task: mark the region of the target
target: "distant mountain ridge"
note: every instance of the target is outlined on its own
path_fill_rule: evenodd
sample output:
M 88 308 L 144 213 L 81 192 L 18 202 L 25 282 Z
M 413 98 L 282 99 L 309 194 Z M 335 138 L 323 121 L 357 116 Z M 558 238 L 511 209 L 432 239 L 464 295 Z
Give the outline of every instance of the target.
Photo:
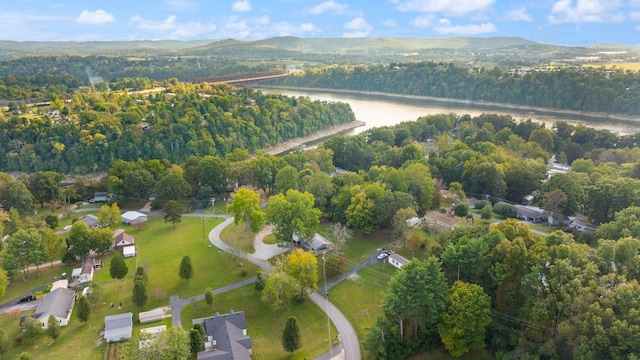
M 426 49 L 489 50 L 513 47 L 520 48 L 524 47 L 575 48 L 581 48 L 577 47 L 540 43 L 517 37 L 491 37 L 485 38 L 463 37 L 438 38 L 302 38 L 291 36 L 269 38 L 261 40 L 212 39 L 182 41 L 176 40 L 99 41 L 79 42 L 43 42 L 31 41 L 21 42 L 0 40 L 0 53 L 18 53 L 22 52 L 37 53 L 84 52 L 96 54 L 102 52 L 107 53 L 118 50 L 136 50 L 179 51 L 187 53 L 201 54 L 213 51 L 236 49 L 271 51 L 275 50 L 311 53 L 340 53 L 357 51 L 368 52 L 385 52 L 412 51 Z M 639 47 L 613 44 L 598 44 L 587 47 L 591 49 L 600 48 L 636 49 Z

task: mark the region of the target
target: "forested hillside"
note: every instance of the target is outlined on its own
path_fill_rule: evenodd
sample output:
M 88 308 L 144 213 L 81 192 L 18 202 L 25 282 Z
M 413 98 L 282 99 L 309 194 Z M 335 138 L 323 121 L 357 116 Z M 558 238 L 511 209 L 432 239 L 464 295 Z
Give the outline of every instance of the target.
M 630 71 L 571 68 L 552 70 L 537 69 L 523 74 L 499 68 L 471 68 L 448 63 L 422 62 L 415 63 L 346 67 L 329 67 L 318 69 L 309 69 L 303 74 L 278 80 L 276 83 L 281 85 L 383 92 L 401 94 L 484 101 L 549 108 L 617 114 L 640 115 L 640 73 Z
M 183 84 L 173 80 L 165 83 L 168 91 L 149 95 L 130 95 L 120 92 L 100 92 L 87 89 L 76 92 L 70 101 L 54 100 L 51 109 L 40 110 L 43 114 L 12 114 L 0 122 L 0 170 L 31 172 L 45 170 L 82 173 L 107 169 L 115 160 L 162 159 L 179 162 L 191 155 L 224 155 L 236 148 L 246 149 L 253 152 L 295 137 L 305 136 L 324 128 L 355 120 L 349 105 L 313 101 L 303 98 L 294 99 L 276 95 L 265 95 L 250 89 L 238 89 L 225 85 L 216 86 Z

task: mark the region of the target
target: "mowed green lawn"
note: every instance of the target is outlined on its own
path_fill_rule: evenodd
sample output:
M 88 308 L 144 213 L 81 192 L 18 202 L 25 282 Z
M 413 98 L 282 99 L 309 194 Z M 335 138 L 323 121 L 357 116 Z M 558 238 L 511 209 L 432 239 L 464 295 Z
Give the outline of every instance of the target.
M 314 304 L 309 300 L 302 303 L 292 301 L 290 309 L 275 312 L 266 304 L 260 300 L 260 294 L 252 284 L 216 296 L 211 310 L 204 301 L 198 301 L 186 306 L 182 312 L 182 321 L 185 328 L 192 326 L 192 319 L 211 316 L 217 312 L 221 314 L 230 312 L 228 310 L 244 311 L 247 321 L 247 333 L 251 337 L 253 348 L 253 358 L 257 360 L 312 359 L 330 350 L 329 346 L 336 339 L 337 333 L 335 327 L 331 324 L 331 337 L 329 337 L 329 324 L 326 315 Z M 295 316 L 298 321 L 302 336 L 302 346 L 292 356 L 283 350 L 281 339 L 283 329 L 289 316 Z
M 361 345 L 367 332 L 365 328 L 374 324 L 376 319 L 377 315 L 382 314 L 381 306 L 383 294 L 386 290 L 388 281 L 392 277 L 396 270 L 395 268 L 386 263 L 376 263 L 368 266 L 357 272 L 357 276 L 353 278 L 347 278 L 332 288 L 329 297 L 331 301 L 346 317 L 354 328 Z
M 206 288 L 214 289 L 243 280 L 247 276 L 253 276 L 258 268 L 245 261 L 241 267 L 226 253 L 211 245 L 207 236 L 211 229 L 223 221 L 219 218 L 204 218 L 205 239 L 202 239 L 203 220 L 198 217 L 183 217 L 182 222 L 177 224 L 175 228 L 169 223 L 163 223 L 163 218 L 150 218 L 148 228 L 140 230 L 128 230 L 134 235 L 138 253 L 137 260 L 137 266 L 143 266 L 147 271 L 149 279 L 148 289 L 150 294 L 159 293 L 163 291 L 168 295 L 178 295 L 182 298 L 188 298 L 204 292 Z M 193 265 L 194 275 L 188 282 L 178 277 L 181 259 L 185 256 L 190 256 Z M 167 304 L 168 298 L 161 300 L 150 298 L 150 308 Z M 243 269 L 248 275 L 242 276 Z
M 202 239 L 203 222 L 206 234 L 223 220 L 211 218 L 186 217 L 174 228 L 172 224 L 165 224 L 161 217 L 149 219 L 147 228 L 140 229 L 123 226 L 135 239 L 138 256 L 126 260 L 129 270 L 127 276 L 121 280 L 111 279 L 109 275 L 109 263 L 112 255 L 108 254 L 102 257 L 105 267 L 96 273 L 94 279 L 99 285 L 100 301 L 93 306 L 91 317 L 87 324 L 81 323 L 73 313 L 69 326 L 63 327 L 61 337 L 54 342 L 43 334 L 34 344 L 17 344 L 13 341 L 19 330 L 19 314 L 0 314 L 0 326 L 6 333 L 6 337 L 12 347 L 5 358 L 9 359 L 18 358 L 20 353 L 25 351 L 31 353 L 31 359 L 103 359 L 105 345 L 100 344 L 100 332 L 104 327 L 104 316 L 132 311 L 134 315 L 134 336 L 142 327 L 137 321 L 137 313 L 159 306 L 169 306 L 169 296 L 176 295 L 186 298 L 202 293 L 209 287 L 215 289 L 244 279 L 256 273 L 256 267 L 245 262 L 241 268 L 231 257 L 214 247 L 209 247 L 208 239 Z M 41 270 L 41 277 L 37 278 L 34 271 L 32 278 L 25 282 L 18 280 L 12 283 L 3 299 L 7 299 L 14 294 L 21 294 L 50 281 L 65 271 L 70 275 L 70 267 L 60 266 L 51 269 L 46 266 Z M 131 299 L 135 270 L 137 266 L 144 266 L 150 279 L 147 288 L 149 299 L 148 304 L 143 308 L 136 307 Z M 187 283 L 178 276 L 180 261 L 185 254 L 191 257 L 195 276 Z M 246 270 L 248 275 L 242 277 L 241 270 Z M 159 325 L 155 323 L 143 327 Z M 123 309 L 118 309 L 120 302 Z M 111 303 L 116 304 L 112 309 Z
M 376 231 L 371 234 L 366 235 L 355 233 L 350 240 L 347 241 L 344 247 L 341 251 L 348 260 L 345 271 L 366 260 L 379 248 L 388 246 L 397 240 L 389 233 L 382 231 Z M 318 228 L 317 232 L 333 242 L 334 238 L 330 228 L 332 224 L 320 224 Z

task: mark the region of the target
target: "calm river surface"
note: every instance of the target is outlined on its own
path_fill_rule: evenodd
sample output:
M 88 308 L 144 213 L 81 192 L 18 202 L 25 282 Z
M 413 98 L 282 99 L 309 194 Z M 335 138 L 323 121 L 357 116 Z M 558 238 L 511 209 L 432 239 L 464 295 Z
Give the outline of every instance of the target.
M 274 93 L 297 97 L 304 96 L 317 100 L 349 103 L 355 115 L 357 120 L 364 121 L 366 125 L 349 131 L 344 134 L 356 134 L 374 127 L 394 125 L 404 121 L 412 121 L 422 116 L 445 113 L 455 113 L 459 115 L 469 114 L 471 116 L 476 116 L 485 113 L 494 113 L 512 116 L 515 120 L 523 120 L 530 119 L 535 122 L 543 123 L 550 129 L 555 122 L 562 121 L 572 124 L 582 124 L 597 129 L 606 129 L 624 135 L 640 132 L 640 121 L 620 121 L 604 117 L 600 118 L 538 112 L 525 110 L 521 111 L 485 106 L 481 106 L 422 100 L 391 98 L 379 96 L 339 93 L 331 93 L 324 91 L 308 91 L 273 89 L 259 89 L 265 93 Z

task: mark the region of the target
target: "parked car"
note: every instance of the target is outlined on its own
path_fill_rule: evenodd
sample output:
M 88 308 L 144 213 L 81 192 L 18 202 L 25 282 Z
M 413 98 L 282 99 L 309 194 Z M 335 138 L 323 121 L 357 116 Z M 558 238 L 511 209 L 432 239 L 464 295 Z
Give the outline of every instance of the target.
M 35 297 L 32 295 L 28 295 L 19 299 L 16 303 L 17 304 L 19 304 L 29 302 L 35 300 Z
M 67 231 L 71 229 L 71 225 L 67 225 L 63 227 L 63 231 Z
M 382 260 L 386 258 L 389 254 L 387 252 L 384 252 L 380 253 L 377 257 L 378 260 Z

